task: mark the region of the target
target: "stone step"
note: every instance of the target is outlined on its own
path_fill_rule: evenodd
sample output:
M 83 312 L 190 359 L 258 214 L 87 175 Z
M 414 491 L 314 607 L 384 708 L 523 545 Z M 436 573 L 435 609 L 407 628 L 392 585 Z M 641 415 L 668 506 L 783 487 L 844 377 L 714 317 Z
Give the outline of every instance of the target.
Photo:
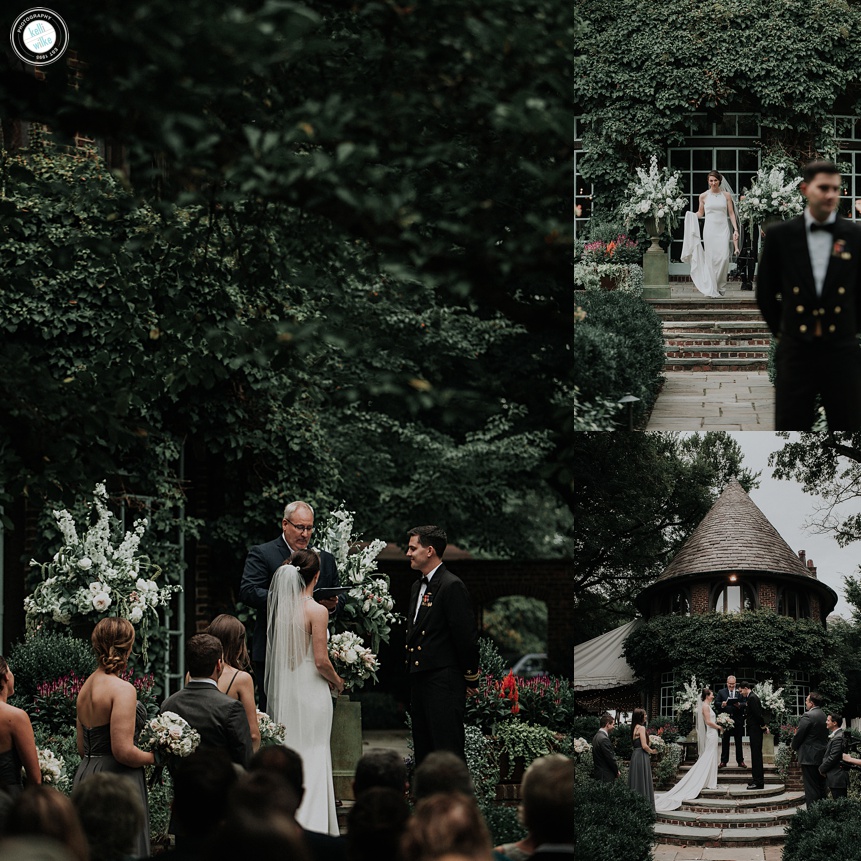
M 663 370 L 669 372 L 697 371 L 702 372 L 744 372 L 765 371 L 767 367 L 767 359 L 744 358 L 740 359 L 726 358 L 675 358 L 666 360 Z
M 658 843 L 683 846 L 692 845 L 708 847 L 727 846 L 758 847 L 783 844 L 785 836 L 785 826 L 777 825 L 760 828 L 725 828 L 667 824 L 658 821 L 653 828 Z
M 664 333 L 664 342 L 667 347 L 710 347 L 718 349 L 725 348 L 753 346 L 768 349 L 770 342 L 770 338 L 764 338 L 760 336 L 751 336 L 745 337 L 734 334 L 700 333 L 670 334 Z
M 771 337 L 770 331 L 763 321 L 745 320 L 733 321 L 688 320 L 674 321 L 666 320 L 661 324 L 665 334 L 675 333 L 692 332 L 736 334 L 744 334 L 751 333 Z
M 724 781 L 724 777 L 720 774 L 718 786 L 714 789 L 703 788 L 700 795 L 701 799 L 725 798 L 737 801 L 743 799 L 768 798 L 785 793 L 785 787 L 783 783 L 765 782 L 763 789 L 746 790 L 747 783 Z
M 764 321 L 758 309 L 733 308 L 729 309 L 702 309 L 668 308 L 657 312 L 663 322 L 679 322 L 702 321 L 706 323 L 720 323 L 728 321 L 746 322 L 755 321 L 765 326 Z
M 690 358 L 699 359 L 724 359 L 728 358 L 737 359 L 768 359 L 768 347 L 764 345 L 729 345 L 709 344 L 711 345 L 666 346 L 665 351 L 668 359 Z
M 734 811 L 755 811 L 759 812 L 789 808 L 795 809 L 805 802 L 803 792 L 786 791 L 775 795 L 766 797 L 748 797 L 698 798 L 684 804 L 685 809 L 703 813 L 708 813 Z
M 742 828 L 751 829 L 766 828 L 781 825 L 787 825 L 792 818 L 797 812 L 795 808 L 761 812 L 747 811 L 735 814 L 727 812 L 719 813 L 704 813 L 682 808 L 677 810 L 657 813 L 658 821 L 669 824 L 703 826 L 724 829 Z

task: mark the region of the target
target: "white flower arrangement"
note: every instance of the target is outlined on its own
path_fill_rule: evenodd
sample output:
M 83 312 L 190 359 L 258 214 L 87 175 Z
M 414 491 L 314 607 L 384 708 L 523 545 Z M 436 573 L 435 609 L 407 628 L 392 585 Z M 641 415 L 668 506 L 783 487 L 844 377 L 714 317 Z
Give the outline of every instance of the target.
M 648 736 L 649 747 L 653 748 L 659 755 L 666 746 L 666 743 L 662 737 L 655 734 L 653 734 Z
M 65 761 L 63 757 L 59 757 L 47 748 L 37 749 L 38 761 L 43 783 L 56 787 L 64 783 L 65 773 Z
M 726 731 L 734 728 L 735 724 L 734 720 L 727 714 L 723 713 L 718 715 L 716 719 L 716 723 L 720 726 Z
M 286 727 L 282 724 L 275 721 L 266 713 L 256 710 L 257 717 L 261 740 L 261 747 L 284 744 L 286 735 Z
M 689 683 L 683 683 L 683 690 L 676 695 L 675 708 L 677 712 L 690 710 L 694 715 L 701 702 L 701 691 L 703 687 L 693 675 Z
M 380 668 L 377 657 L 371 650 L 364 646 L 360 637 L 353 632 L 345 631 L 330 638 L 328 645 L 329 656 L 335 669 L 344 681 L 345 687 L 355 690 L 360 689 L 369 678 L 377 681 L 376 671 Z
M 31 559 L 30 565 L 41 570 L 42 580 L 24 601 L 28 630 L 32 631 L 46 623 L 66 626 L 79 619 L 96 623 L 104 616 L 120 616 L 128 619 L 142 636 L 144 653 L 149 626 L 159 624 L 158 608 L 167 604 L 171 596 L 182 588 L 175 585 L 160 586 L 155 582 L 162 570 L 145 556 L 138 554 L 139 545 L 147 527 L 146 519 L 136 521 L 132 529 L 116 542 L 122 534 L 114 516 L 108 509 L 105 483 L 100 483 L 95 486 L 91 508 L 96 510 L 96 521 L 79 535 L 72 515 L 66 510 L 52 511 L 64 543 L 51 562 L 43 564 Z
M 155 753 L 183 758 L 194 752 L 200 743 L 200 735 L 184 719 L 174 712 L 167 711 L 146 722 L 140 734 L 139 745 L 142 750 L 151 750 Z
M 744 223 L 761 223 L 767 216 L 777 216 L 784 219 L 800 215 L 804 207 L 804 200 L 798 188 L 802 180 L 799 175 L 790 180 L 786 178 L 796 170 L 786 163 L 780 163 L 769 170 L 763 169 L 758 170 L 750 188 L 743 190 L 738 203 L 738 217 Z
M 659 170 L 657 158 L 654 154 L 650 160 L 650 166 L 648 172 L 642 167 L 636 168 L 637 178 L 630 183 L 627 190 L 628 199 L 620 208 L 620 213 L 625 219 L 626 224 L 644 221 L 651 218 L 663 220 L 671 230 L 678 221 L 678 213 L 687 208 L 688 202 L 681 192 L 680 175 L 678 171 L 670 172 L 666 167 Z
M 583 262 L 575 264 L 573 272 L 573 279 L 577 288 L 589 290 L 601 290 L 601 279 L 605 277 L 612 278 L 616 283 L 616 290 L 638 296 L 642 295 L 644 278 L 642 265 L 632 263 L 628 264 L 598 263 Z
M 586 739 L 579 737 L 573 740 L 573 752 L 579 756 L 580 755 L 591 749 L 591 744 Z
M 773 682 L 769 679 L 754 685 L 753 691 L 759 699 L 763 709 L 771 713 L 774 717 L 778 717 L 788 711 L 785 700 L 782 695 L 784 688 L 780 688 L 775 691 L 773 688 Z

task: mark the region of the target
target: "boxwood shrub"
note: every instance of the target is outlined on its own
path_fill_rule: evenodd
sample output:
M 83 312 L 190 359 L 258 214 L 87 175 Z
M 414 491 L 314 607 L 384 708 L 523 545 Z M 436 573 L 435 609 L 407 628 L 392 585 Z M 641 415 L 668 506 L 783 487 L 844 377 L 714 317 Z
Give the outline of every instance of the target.
M 654 812 L 644 797 L 630 791 L 622 780 L 606 783 L 592 780 L 575 787 L 575 827 L 574 858 L 592 861 L 650 861 L 652 856 Z
M 857 861 L 861 844 L 861 799 L 852 798 L 822 800 L 799 812 L 792 818 L 786 834 L 782 859 L 786 861 L 811 861 L 815 859 L 827 859 L 831 861 Z

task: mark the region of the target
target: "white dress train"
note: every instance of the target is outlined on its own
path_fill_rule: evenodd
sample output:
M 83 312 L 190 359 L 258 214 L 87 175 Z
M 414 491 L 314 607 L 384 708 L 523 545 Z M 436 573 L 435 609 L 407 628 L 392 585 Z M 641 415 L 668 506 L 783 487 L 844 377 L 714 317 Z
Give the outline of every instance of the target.
M 688 211 L 685 216 L 683 244 L 681 260 L 689 265 L 691 279 L 697 289 L 706 296 L 710 298 L 720 298 L 721 294 L 718 291 L 713 268 L 707 263 L 700 232 L 699 222 L 695 212 Z
M 730 232 L 727 201 L 723 192 L 714 193 L 710 191 L 706 193 L 704 208 L 705 212 L 705 220 L 703 228 L 703 240 L 706 264 L 714 274 L 717 291 L 723 296 L 727 284 L 730 258 Z
M 707 727 L 704 747 L 695 763 L 683 778 L 669 791 L 655 794 L 655 808 L 658 812 L 678 809 L 684 802 L 697 798 L 704 788 L 713 789 L 717 788 L 717 780 L 719 756 L 719 732 L 711 727 Z M 715 722 L 715 712 L 710 708 L 711 720 Z

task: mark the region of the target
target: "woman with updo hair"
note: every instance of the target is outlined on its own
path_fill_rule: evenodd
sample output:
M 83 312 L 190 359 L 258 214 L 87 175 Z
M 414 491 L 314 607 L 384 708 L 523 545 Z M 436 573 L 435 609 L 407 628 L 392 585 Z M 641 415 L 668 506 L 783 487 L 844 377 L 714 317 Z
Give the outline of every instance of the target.
M 313 592 L 320 575 L 320 559 L 312 550 L 299 550 L 292 554 L 290 561 L 275 572 L 270 586 L 267 603 L 267 657 L 264 683 L 270 715 L 286 727 L 285 745 L 299 753 L 303 760 L 305 791 L 295 819 L 305 830 L 327 833 L 334 836 L 339 834 L 334 794 L 330 742 L 333 708 L 330 692 L 336 696 L 344 689 L 344 683 L 329 660 L 327 643 L 329 614 L 326 608 L 314 600 Z
M 134 686 L 118 676 L 127 666 L 136 635 L 131 622 L 122 618 L 112 617 L 100 620 L 92 633 L 91 641 L 99 666 L 85 681 L 77 698 L 77 747 L 82 760 L 73 780 L 74 787 L 99 772 L 117 773 L 133 782 L 144 804 L 145 820 L 133 851 L 136 857 L 148 857 L 150 853 L 148 809 L 144 767 L 154 763 L 153 753 L 140 750 L 134 742 L 146 719 L 146 711 L 142 703 L 138 703 Z
M 14 693 L 14 676 L 4 658 L 0 655 L 0 783 L 11 795 L 17 796 L 23 789 L 21 774 L 22 765 L 26 771 L 28 784 L 41 784 L 41 775 L 33 729 L 28 714 L 21 709 L 8 705 L 7 701 Z

